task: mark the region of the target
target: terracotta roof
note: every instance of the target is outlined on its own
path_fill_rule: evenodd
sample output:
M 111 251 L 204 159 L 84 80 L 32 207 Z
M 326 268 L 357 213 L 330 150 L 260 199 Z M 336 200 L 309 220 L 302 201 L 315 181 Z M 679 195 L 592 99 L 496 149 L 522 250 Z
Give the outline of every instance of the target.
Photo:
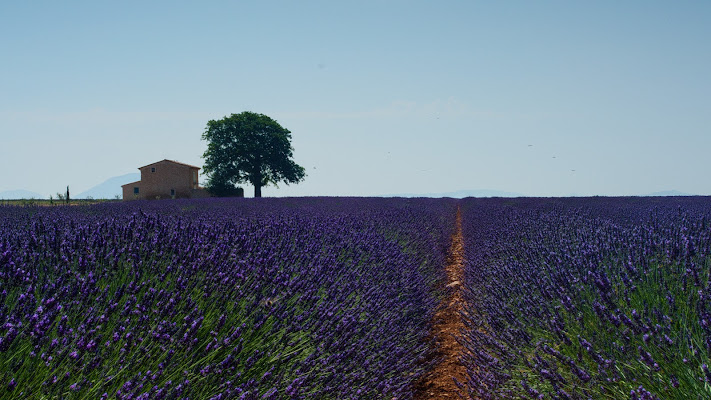
M 163 160 L 146 165 L 138 168 L 139 170 L 146 167 L 160 163 L 165 162 L 169 162 L 180 165 L 186 166 L 192 168 L 200 169 L 200 167 L 195 166 L 183 163 L 182 163 L 172 160 L 165 159 Z
M 129 183 L 122 185 L 121 185 L 122 187 L 130 185 L 135 185 L 133 184 L 141 183 L 141 180 L 140 180 L 138 181 L 137 181 Z

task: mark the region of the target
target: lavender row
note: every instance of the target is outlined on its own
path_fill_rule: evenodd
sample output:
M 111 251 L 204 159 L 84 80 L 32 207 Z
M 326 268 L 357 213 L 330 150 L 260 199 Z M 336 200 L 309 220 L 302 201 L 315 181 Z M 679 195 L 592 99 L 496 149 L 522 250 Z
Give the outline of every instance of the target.
M 0 398 L 86 398 L 153 399 L 186 398 L 221 399 L 287 399 L 410 398 L 412 384 L 427 370 L 431 352 L 425 340 L 429 320 L 438 300 L 432 288 L 444 279 L 441 267 L 453 225 L 455 203 L 448 201 L 389 199 L 249 199 L 142 202 L 75 207 L 0 207 Z
M 467 350 L 463 360 L 468 369 L 467 387 L 472 398 L 495 399 L 698 399 L 711 397 L 711 376 L 708 367 L 711 350 L 711 288 L 709 277 L 711 266 L 711 198 L 589 198 L 585 199 L 470 199 L 463 202 L 466 261 L 466 330 L 460 339 Z

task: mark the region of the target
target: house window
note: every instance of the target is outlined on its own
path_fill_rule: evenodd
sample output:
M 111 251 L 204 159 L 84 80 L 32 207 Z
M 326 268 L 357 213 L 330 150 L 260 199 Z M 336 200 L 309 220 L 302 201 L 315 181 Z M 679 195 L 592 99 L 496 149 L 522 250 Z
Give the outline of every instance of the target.
M 134 187 L 134 191 L 133 189 L 134 195 L 135 195 L 139 194 L 139 187 Z
M 175 196 L 175 189 L 171 189 L 171 196 Z
M 152 167 L 151 170 L 152 174 L 153 173 L 156 171 L 155 167 Z

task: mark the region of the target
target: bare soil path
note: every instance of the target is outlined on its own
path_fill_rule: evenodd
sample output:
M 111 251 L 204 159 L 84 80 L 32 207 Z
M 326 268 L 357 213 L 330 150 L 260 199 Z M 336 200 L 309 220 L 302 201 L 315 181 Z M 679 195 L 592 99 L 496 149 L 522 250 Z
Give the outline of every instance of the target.
M 464 259 L 461 214 L 461 210 L 457 208 L 456 225 L 447 259 L 446 271 L 448 279 L 447 286 L 448 296 L 444 298 L 439 310 L 435 315 L 433 319 L 432 337 L 437 338 L 436 357 L 441 358 L 441 362 L 434 367 L 415 387 L 414 400 L 435 399 L 459 399 L 461 391 L 454 382 L 453 378 L 463 384 L 466 382 L 466 370 L 460 359 L 464 348 L 455 338 L 464 327 L 459 311 L 463 308 L 462 287 L 464 275 Z

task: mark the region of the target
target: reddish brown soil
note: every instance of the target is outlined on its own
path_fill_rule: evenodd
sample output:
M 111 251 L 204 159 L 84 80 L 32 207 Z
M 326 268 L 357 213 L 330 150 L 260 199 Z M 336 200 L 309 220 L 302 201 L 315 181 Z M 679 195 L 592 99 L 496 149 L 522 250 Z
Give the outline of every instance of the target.
M 463 242 L 461 222 L 461 212 L 458 208 L 456 219 L 456 227 L 447 259 L 446 269 L 448 278 L 447 287 L 449 294 L 443 301 L 438 312 L 434 316 L 431 336 L 437 338 L 436 357 L 441 359 L 440 363 L 435 365 L 433 369 L 415 386 L 414 400 L 435 399 L 458 399 L 461 391 L 454 382 L 453 377 L 463 385 L 466 381 L 466 370 L 460 361 L 463 350 L 462 346 L 455 338 L 464 327 L 459 311 L 463 308 L 461 288 L 463 280 Z

